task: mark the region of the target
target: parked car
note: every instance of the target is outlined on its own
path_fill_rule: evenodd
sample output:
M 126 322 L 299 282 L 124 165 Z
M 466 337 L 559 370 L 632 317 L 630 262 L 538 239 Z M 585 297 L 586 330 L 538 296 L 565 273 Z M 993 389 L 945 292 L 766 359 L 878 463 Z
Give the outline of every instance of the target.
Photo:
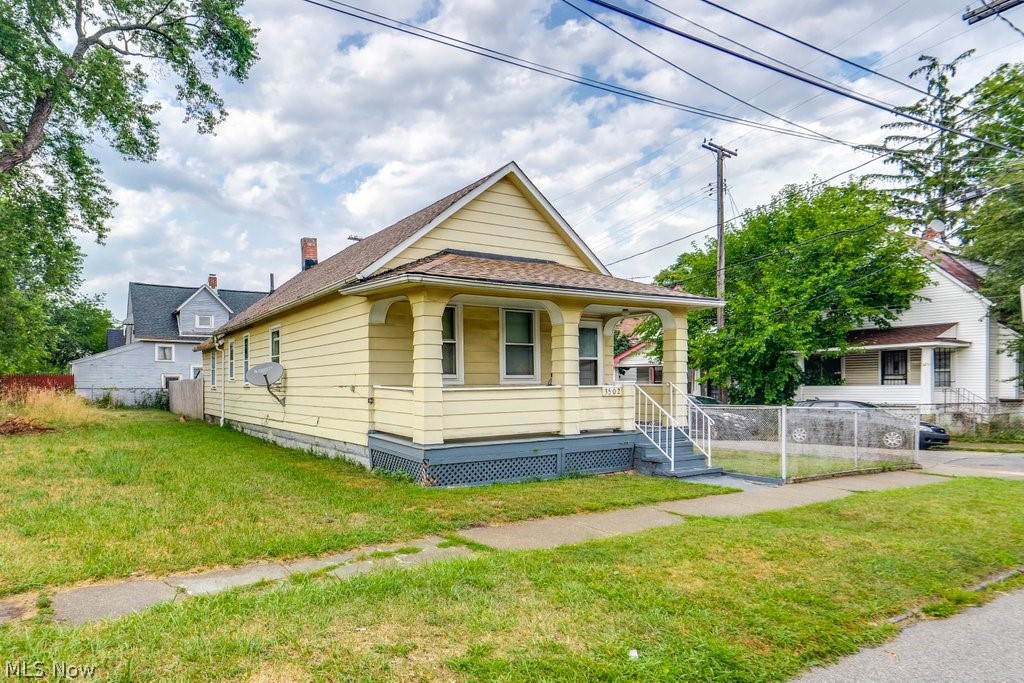
M 712 433 L 713 439 L 747 440 L 755 438 L 755 421 L 741 412 L 728 410 L 728 405 L 715 398 L 690 394 L 691 399 L 696 403 L 702 406 L 708 406 L 706 412 L 714 422 Z
M 868 444 L 891 448 L 904 448 L 908 437 L 905 430 L 894 426 L 892 422 L 901 418 L 886 412 L 879 406 L 867 402 L 847 400 L 821 400 L 815 399 L 799 401 L 793 407 L 847 410 L 863 410 L 882 411 L 882 414 L 891 416 L 892 420 L 882 420 L 880 424 L 867 424 L 868 433 L 866 437 Z M 950 438 L 949 433 L 943 428 L 934 424 L 922 421 L 918 425 L 918 443 L 920 448 L 925 449 L 937 445 L 948 445 Z M 789 438 L 797 444 L 813 440 L 814 431 L 809 424 L 802 423 L 800 417 L 796 416 L 787 427 Z M 826 423 L 833 422 L 837 423 L 847 419 L 840 413 L 830 415 L 823 411 L 823 415 L 816 415 L 816 419 L 823 419 Z

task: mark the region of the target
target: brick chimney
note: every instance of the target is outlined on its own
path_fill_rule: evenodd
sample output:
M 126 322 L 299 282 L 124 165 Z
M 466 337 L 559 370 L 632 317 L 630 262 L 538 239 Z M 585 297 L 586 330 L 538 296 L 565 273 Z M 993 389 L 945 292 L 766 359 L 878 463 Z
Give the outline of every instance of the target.
M 300 239 L 301 257 L 301 269 L 304 271 L 317 264 L 318 262 L 317 238 L 305 237 Z
M 216 274 L 208 274 L 208 286 L 212 289 L 217 291 L 218 285 L 218 278 Z

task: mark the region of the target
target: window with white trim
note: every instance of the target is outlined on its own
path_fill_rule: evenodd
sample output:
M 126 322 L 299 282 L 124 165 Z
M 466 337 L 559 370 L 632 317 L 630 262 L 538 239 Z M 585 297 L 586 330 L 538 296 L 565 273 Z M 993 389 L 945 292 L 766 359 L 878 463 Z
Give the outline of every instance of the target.
M 171 382 L 180 381 L 183 377 L 179 374 L 162 374 L 161 377 L 162 388 L 166 390 Z
M 155 360 L 159 362 L 173 362 L 175 353 L 174 349 L 174 345 L 167 345 L 157 344 L 155 347 Z
M 600 382 L 600 373 L 601 336 L 599 323 L 580 323 L 579 330 L 578 352 L 579 358 L 579 386 L 597 386 Z
M 215 317 L 213 315 L 197 314 L 195 317 L 195 327 L 199 329 L 212 329 L 214 326 Z
M 235 379 L 235 342 L 231 341 L 228 345 L 228 358 L 227 363 L 228 379 L 232 381 Z
M 935 348 L 933 351 L 933 373 L 935 387 L 952 387 L 952 349 L 946 348 Z
M 202 377 L 203 369 L 203 365 L 193 365 L 190 367 L 191 373 L 191 379 L 198 379 Z
M 463 378 L 462 367 L 462 311 L 461 306 L 452 305 L 445 308 L 442 314 L 442 378 L 446 384 L 456 384 L 461 383 Z
M 532 310 L 501 309 L 501 360 L 502 380 L 511 383 L 519 382 L 526 383 L 538 381 L 539 349 L 537 338 L 539 334 L 537 313 Z
M 280 328 L 271 328 L 269 335 L 270 340 L 269 345 L 269 358 L 271 362 L 280 363 Z
M 243 336 L 242 348 L 243 358 L 243 378 L 244 380 L 249 370 L 250 360 L 250 338 L 249 333 Z
M 210 384 L 211 388 L 215 388 L 217 385 L 217 351 L 215 347 L 211 352 L 211 363 Z

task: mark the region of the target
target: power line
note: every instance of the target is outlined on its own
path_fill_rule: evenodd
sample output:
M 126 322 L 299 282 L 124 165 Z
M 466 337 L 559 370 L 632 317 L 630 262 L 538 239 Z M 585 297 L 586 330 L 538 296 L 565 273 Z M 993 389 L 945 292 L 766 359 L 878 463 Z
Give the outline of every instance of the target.
M 987 141 L 972 135 L 917 116 L 851 91 L 846 91 L 835 85 L 819 79 L 811 79 L 789 70 L 776 66 L 703 39 L 649 18 L 625 8 L 619 7 L 604 0 L 587 0 L 590 2 L 643 23 L 729 55 L 747 62 L 856 101 L 906 119 L 986 145 L 996 147 L 1015 154 L 1024 154 L 1020 151 L 995 142 Z
M 442 45 L 580 85 L 636 100 L 715 119 L 809 140 L 821 140 L 821 136 L 814 136 L 788 129 L 769 125 L 696 107 L 621 86 L 578 75 L 455 38 L 347 4 L 338 0 L 301 0 L 302 2 Z
M 563 2 L 633 45 L 666 64 L 690 77 L 739 103 L 755 110 L 770 117 L 796 127 L 834 143 L 852 147 L 856 147 L 851 143 L 843 141 L 782 117 L 751 103 L 700 77 L 636 41 L 574 4 L 569 0 L 562 0 Z

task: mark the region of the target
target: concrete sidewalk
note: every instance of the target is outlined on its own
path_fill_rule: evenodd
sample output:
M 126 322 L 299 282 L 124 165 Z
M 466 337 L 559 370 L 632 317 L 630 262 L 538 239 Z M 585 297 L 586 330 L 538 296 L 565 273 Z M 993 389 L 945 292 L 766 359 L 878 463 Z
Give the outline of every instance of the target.
M 845 497 L 856 491 L 871 491 L 939 483 L 946 479 L 916 472 L 905 471 L 837 478 L 777 487 L 738 482 L 728 476 L 717 479 L 725 487 L 735 483 L 747 489 L 736 493 L 648 505 L 607 512 L 581 514 L 463 530 L 460 534 L 471 541 L 503 550 L 517 550 L 549 548 L 682 523 L 685 516 L 735 516 L 790 508 Z M 263 563 L 236 568 L 170 576 L 162 579 L 138 579 L 67 589 L 54 594 L 52 604 L 56 621 L 76 625 L 137 612 L 156 604 L 181 600 L 190 596 L 211 594 L 264 581 L 281 582 L 293 575 L 328 569 L 328 574 L 340 580 L 381 567 L 411 566 L 453 557 L 470 557 L 474 553 L 464 546 L 441 546 L 443 538 L 430 537 L 413 541 L 359 549 L 325 557 Z M 23 598 L 16 597 L 0 601 L 0 622 L 17 619 L 28 610 Z M 418 553 L 398 554 L 397 548 L 418 547 Z
M 949 682 L 999 682 L 1024 680 L 1024 597 L 1024 591 L 1019 590 L 1000 597 L 985 605 L 969 608 L 961 613 L 942 620 L 917 622 L 905 628 L 896 639 L 881 646 L 866 649 L 842 659 L 832 666 L 817 668 L 798 679 L 798 683 L 845 683 L 849 681 L 862 681 L 902 683 L 908 681 Z

